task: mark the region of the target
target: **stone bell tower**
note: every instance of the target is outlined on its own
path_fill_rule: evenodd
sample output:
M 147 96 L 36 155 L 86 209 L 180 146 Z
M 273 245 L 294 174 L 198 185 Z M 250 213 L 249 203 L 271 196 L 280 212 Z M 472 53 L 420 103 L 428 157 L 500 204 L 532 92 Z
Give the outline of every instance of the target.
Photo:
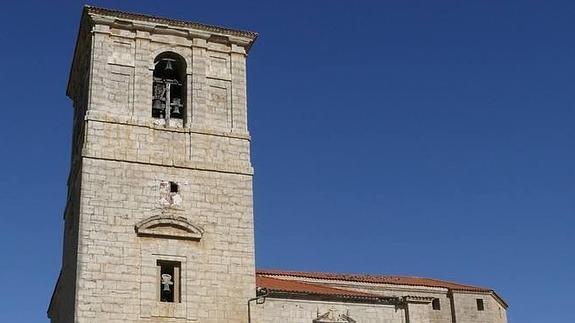
M 65 220 L 62 269 L 47 313 L 52 322 L 247 322 L 246 301 L 255 294 L 252 183 L 253 170 L 250 161 L 250 138 L 247 127 L 246 84 L 246 56 L 257 35 L 252 32 L 86 6 L 83 11 L 67 91 L 74 108 L 73 144 Z

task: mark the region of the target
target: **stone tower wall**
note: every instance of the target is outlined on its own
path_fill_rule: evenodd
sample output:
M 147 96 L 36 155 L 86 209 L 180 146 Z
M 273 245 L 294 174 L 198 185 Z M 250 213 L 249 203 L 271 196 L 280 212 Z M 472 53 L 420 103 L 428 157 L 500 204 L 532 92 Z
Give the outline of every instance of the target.
M 247 128 L 246 86 L 245 81 L 246 41 L 237 43 L 221 35 L 199 30 L 167 27 L 161 24 L 110 16 L 85 9 L 82 20 L 68 92 L 74 103 L 77 122 L 74 134 L 75 143 L 67 217 L 62 271 L 48 312 L 53 322 L 226 322 L 246 322 L 246 301 L 255 293 L 253 224 L 252 169 L 250 161 L 250 139 Z M 154 60 L 162 52 L 173 52 L 186 60 L 185 109 L 183 121 L 168 124 L 151 116 Z M 181 303 L 165 303 L 158 300 L 157 261 L 178 261 L 181 265 Z M 138 235 L 135 228 L 141 221 L 158 216 L 168 219 L 183 218 L 201 233 L 201 238 L 187 239 L 174 238 L 181 228 L 159 227 L 154 229 L 165 236 Z M 169 182 L 178 184 L 177 201 L 167 205 L 163 188 Z
M 70 80 L 70 85 L 68 93 L 74 107 L 73 120 L 73 133 L 71 143 L 71 151 L 70 170 L 67 181 L 68 191 L 64 216 L 64 237 L 61 270 L 48 312 L 53 321 L 60 322 L 73 322 L 74 318 L 76 299 L 76 290 L 77 282 L 76 275 L 78 260 L 78 252 L 79 218 L 81 201 L 82 155 L 86 126 L 85 118 L 89 102 L 89 82 L 91 53 L 91 33 L 90 26 L 82 24 L 78 33 L 77 47 L 83 50 L 76 50 L 75 57 L 76 63 L 72 67 L 70 73 L 75 78 Z

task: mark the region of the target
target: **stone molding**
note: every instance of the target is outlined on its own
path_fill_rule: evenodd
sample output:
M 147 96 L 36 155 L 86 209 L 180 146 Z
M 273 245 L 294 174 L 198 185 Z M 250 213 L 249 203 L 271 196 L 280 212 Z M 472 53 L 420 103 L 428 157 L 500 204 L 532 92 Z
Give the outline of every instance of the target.
M 254 32 L 198 23 L 189 21 L 184 21 L 141 14 L 130 13 L 116 10 L 85 6 L 84 11 L 95 23 L 130 30 L 141 30 L 159 34 L 160 33 L 185 37 L 190 38 L 198 38 L 209 39 L 218 36 L 216 40 L 239 45 L 245 48 L 247 53 L 258 35 Z
M 251 141 L 251 137 L 247 132 L 243 131 L 228 132 L 213 130 L 192 125 L 191 127 L 186 126 L 182 128 L 173 127 L 158 125 L 147 119 L 139 118 L 135 118 L 131 116 L 115 116 L 107 115 L 104 113 L 93 111 L 91 111 L 86 114 L 85 121 L 89 121 L 114 124 L 126 125 L 172 132 L 189 133 L 193 133 L 240 139 Z
M 181 162 L 176 161 L 169 164 L 157 162 L 143 161 L 135 159 L 123 158 L 109 158 L 102 156 L 96 156 L 88 152 L 84 152 L 81 157 L 84 158 L 98 160 L 122 162 L 165 167 L 171 167 L 201 171 L 205 171 L 251 176 L 254 174 L 253 167 L 234 166 L 230 166 L 219 163 L 193 162 L 189 161 Z
M 198 241 L 202 238 L 204 230 L 188 221 L 186 218 L 166 215 L 156 215 L 138 222 L 135 226 L 135 231 L 138 236 L 142 236 L 162 238 L 167 238 L 189 240 L 194 240 Z

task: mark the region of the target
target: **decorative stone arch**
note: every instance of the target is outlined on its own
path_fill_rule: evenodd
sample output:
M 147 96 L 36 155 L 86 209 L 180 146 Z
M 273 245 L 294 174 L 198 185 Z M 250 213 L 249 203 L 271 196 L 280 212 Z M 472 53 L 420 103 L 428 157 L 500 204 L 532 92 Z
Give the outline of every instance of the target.
M 199 227 L 194 225 L 185 218 L 167 215 L 157 215 L 143 220 L 135 225 L 135 231 L 138 236 L 164 238 L 188 240 L 193 240 L 198 241 L 202 238 L 204 230 Z

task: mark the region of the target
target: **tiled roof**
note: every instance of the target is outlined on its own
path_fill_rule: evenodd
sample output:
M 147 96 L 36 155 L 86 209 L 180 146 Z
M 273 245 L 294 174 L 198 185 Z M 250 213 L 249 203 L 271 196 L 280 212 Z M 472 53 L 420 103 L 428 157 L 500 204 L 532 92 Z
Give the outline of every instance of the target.
M 311 279 L 334 280 L 368 283 L 385 284 L 399 285 L 416 286 L 435 287 L 461 291 L 482 292 L 491 292 L 491 289 L 469 285 L 460 284 L 448 281 L 426 278 L 407 276 L 390 276 L 382 275 L 360 274 L 325 273 L 321 272 L 305 272 L 293 271 L 271 270 L 258 270 L 257 275 L 274 276 L 283 276 L 307 278 Z
M 340 287 L 337 288 L 328 286 L 326 281 L 342 281 L 390 285 L 416 286 L 442 288 L 452 291 L 467 292 L 472 292 L 493 295 L 506 309 L 507 305 L 504 300 L 495 293 L 492 289 L 463 284 L 442 280 L 427 278 L 408 276 L 394 276 L 363 274 L 353 274 L 333 273 L 292 271 L 261 269 L 256 271 L 256 278 L 257 286 L 261 288 L 265 288 L 273 292 L 280 292 L 298 294 L 331 296 L 351 298 L 375 299 L 380 300 L 382 297 L 378 295 Z
M 294 280 L 286 280 L 260 275 L 256 275 L 256 283 L 258 287 L 267 289 L 271 291 L 278 292 L 296 293 L 303 294 L 324 295 L 344 297 L 374 298 L 378 298 L 377 295 L 356 291 L 330 287 L 306 282 L 302 282 Z
M 119 10 L 95 7 L 86 5 L 85 10 L 90 13 L 113 16 L 120 18 L 130 19 L 144 21 L 167 24 L 174 26 L 186 27 L 218 33 L 254 39 L 259 35 L 255 32 L 224 27 L 183 20 L 178 20 L 167 18 L 135 13 L 125 12 Z

